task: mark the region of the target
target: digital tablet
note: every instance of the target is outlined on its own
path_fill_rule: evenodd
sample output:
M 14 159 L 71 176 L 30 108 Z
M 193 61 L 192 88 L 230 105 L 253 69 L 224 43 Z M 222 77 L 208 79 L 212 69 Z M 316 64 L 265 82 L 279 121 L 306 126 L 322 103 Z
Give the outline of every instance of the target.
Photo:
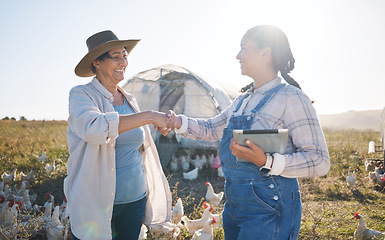
M 235 142 L 243 146 L 247 146 L 245 142 L 248 139 L 261 148 L 265 153 L 269 153 L 271 154 L 276 153 L 285 154 L 286 147 L 288 138 L 288 129 L 268 129 L 266 130 L 233 130 L 233 135 Z M 240 159 L 236 159 L 239 161 L 244 161 L 246 160 Z

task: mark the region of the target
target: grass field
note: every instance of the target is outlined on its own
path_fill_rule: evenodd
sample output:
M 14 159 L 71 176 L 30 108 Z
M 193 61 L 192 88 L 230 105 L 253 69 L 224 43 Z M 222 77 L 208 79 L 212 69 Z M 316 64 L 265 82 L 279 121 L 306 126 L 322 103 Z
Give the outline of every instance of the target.
M 299 239 L 353 239 L 353 234 L 357 224 L 350 214 L 358 211 L 365 217 L 368 227 L 380 231 L 385 231 L 385 205 L 384 200 L 385 193 L 377 186 L 370 183 L 364 164 L 365 158 L 383 158 L 382 153 L 368 154 L 368 143 L 372 140 L 379 143 L 380 132 L 373 131 L 339 130 L 341 131 L 324 129 L 332 165 L 328 176 L 306 179 L 299 179 L 303 205 L 301 232 Z M 0 173 L 6 172 L 10 173 L 15 166 L 19 172 L 28 173 L 33 166 L 35 170 L 36 180 L 30 190 L 38 195 L 35 203 L 42 205 L 46 201 L 44 197 L 45 193 L 50 192 L 55 196 L 55 203 L 61 204 L 63 198 L 62 185 L 66 172 L 65 163 L 68 157 L 68 151 L 66 137 L 67 123 L 63 121 L 22 121 L 2 120 L 0 124 Z M 172 190 L 174 197 L 182 197 L 185 207 L 185 213 L 190 217 L 198 217 L 201 211 L 200 205 L 202 201 L 202 195 L 197 196 L 187 188 L 193 184 L 183 183 L 175 174 L 169 177 Z M 45 164 L 38 161 L 37 157 L 41 155 L 43 148 L 47 148 L 47 155 L 49 159 L 55 158 L 58 166 L 53 174 L 47 174 L 44 168 Z M 347 171 L 350 166 L 353 170 L 358 181 L 358 187 L 353 191 L 348 188 L 346 182 Z M 216 182 L 223 185 L 223 179 L 219 179 L 214 175 L 207 174 L 202 180 Z M 223 239 L 223 233 L 218 231 L 215 239 Z M 180 239 L 190 239 L 185 232 Z M 33 239 L 44 239 L 43 233 Z M 173 199 L 174 204 L 177 199 Z

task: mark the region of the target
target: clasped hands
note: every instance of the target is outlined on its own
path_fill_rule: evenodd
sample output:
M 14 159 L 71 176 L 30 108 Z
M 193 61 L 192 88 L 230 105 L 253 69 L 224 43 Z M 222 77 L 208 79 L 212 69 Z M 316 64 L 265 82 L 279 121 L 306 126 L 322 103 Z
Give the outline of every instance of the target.
M 251 162 L 260 167 L 265 165 L 267 158 L 263 150 L 259 146 L 255 145 L 252 141 L 248 140 L 246 142 L 247 146 L 242 146 L 236 143 L 234 139 L 232 139 L 229 147 L 233 155 L 237 157 L 245 160 Z M 167 118 L 167 126 L 158 126 L 154 125 L 154 128 L 158 130 L 161 134 L 165 136 L 173 130 L 178 129 L 181 127 L 182 122 L 181 118 L 176 115 L 171 109 L 165 115 Z
M 175 130 L 175 128 L 180 128 L 181 123 L 181 119 L 171 110 L 170 110 L 166 113 L 159 113 L 163 115 L 162 116 L 158 122 L 154 123 L 154 128 L 157 130 L 164 136 L 168 135 L 171 131 Z

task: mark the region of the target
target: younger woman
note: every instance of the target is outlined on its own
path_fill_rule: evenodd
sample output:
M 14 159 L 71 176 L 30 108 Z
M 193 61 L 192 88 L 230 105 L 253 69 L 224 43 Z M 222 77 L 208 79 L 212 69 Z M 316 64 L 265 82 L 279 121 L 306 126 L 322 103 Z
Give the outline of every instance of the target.
M 223 214 L 223 223 L 226 240 L 245 239 L 261 239 L 268 240 L 297 239 L 299 233 L 301 218 L 301 203 L 297 178 L 304 177 L 313 177 L 325 175 L 329 171 L 330 163 L 326 143 L 315 111 L 310 100 L 300 88 L 297 82 L 288 75 L 294 67 L 294 60 L 287 37 L 279 28 L 268 25 L 260 25 L 252 28 L 246 32 L 241 41 L 241 49 L 237 56 L 241 66 L 241 73 L 252 78 L 253 82 L 245 93 L 235 99 L 233 103 L 220 114 L 211 119 L 194 119 L 181 115 L 176 116 L 172 111 L 168 112 L 174 121 L 175 131 L 184 137 L 203 140 L 216 140 L 221 139 L 220 152 L 220 158 L 226 180 L 225 191 L 227 200 Z M 250 141 L 246 141 L 248 147 L 238 145 L 233 139 L 233 129 L 288 129 L 289 133 L 285 155 L 275 153 L 271 156 L 265 154 L 263 150 Z M 237 157 L 248 161 L 244 162 L 237 161 Z M 288 84 L 282 83 L 281 76 Z

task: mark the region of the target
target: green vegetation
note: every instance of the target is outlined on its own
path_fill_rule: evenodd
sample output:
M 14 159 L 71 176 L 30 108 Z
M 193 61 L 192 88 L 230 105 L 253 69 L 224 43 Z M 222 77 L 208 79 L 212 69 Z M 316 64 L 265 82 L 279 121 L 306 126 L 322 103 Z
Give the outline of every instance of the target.
M 299 239 L 353 239 L 353 233 L 356 228 L 356 220 L 352 218 L 352 213 L 358 211 L 363 215 L 369 228 L 385 232 L 385 214 L 384 191 L 370 182 L 364 164 L 366 158 L 383 158 L 383 153 L 367 154 L 369 141 L 379 142 L 380 133 L 376 131 L 338 130 L 324 129 L 332 165 L 330 171 L 327 176 L 307 179 L 299 179 L 303 204 L 302 223 Z M 33 166 L 35 170 L 36 181 L 30 190 L 38 194 L 37 204 L 42 205 L 46 200 L 43 196 L 50 191 L 55 197 L 55 203 L 61 203 L 63 199 L 62 185 L 66 172 L 65 163 L 68 158 L 68 150 L 66 137 L 67 123 L 63 121 L 24 121 L 2 120 L 0 124 L 0 173 L 6 172 L 10 173 L 16 166 L 19 172 L 28 173 Z M 185 213 L 190 218 L 197 218 L 201 216 L 202 195 L 196 196 L 192 191 L 186 198 L 180 191 L 184 190 L 177 184 L 170 184 L 173 195 L 173 205 L 178 197 L 182 197 Z M 46 173 L 44 167 L 46 163 L 39 162 L 37 158 L 41 153 L 46 147 L 48 159 L 56 158 L 57 169 L 51 174 Z M 347 173 L 349 166 L 353 170 L 358 181 L 357 189 L 351 190 L 347 187 L 346 180 Z M 223 230 L 215 231 L 215 239 L 223 239 Z M 186 231 L 182 231 L 182 239 L 191 239 Z

